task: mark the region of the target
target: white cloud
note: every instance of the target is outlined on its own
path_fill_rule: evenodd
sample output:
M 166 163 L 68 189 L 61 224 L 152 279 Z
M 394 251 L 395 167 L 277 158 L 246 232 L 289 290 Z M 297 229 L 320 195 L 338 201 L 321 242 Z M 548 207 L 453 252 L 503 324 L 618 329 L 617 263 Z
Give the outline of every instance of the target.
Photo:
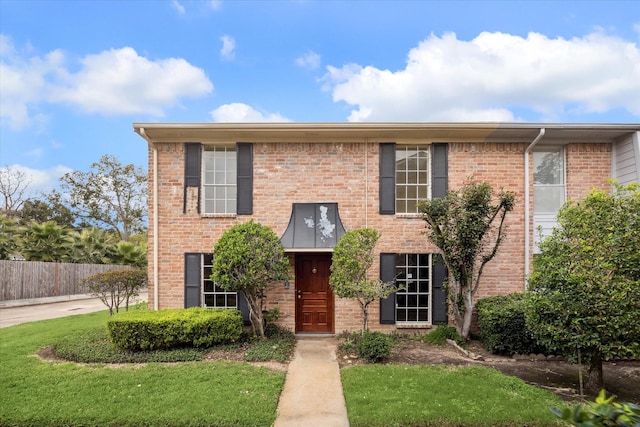
M 223 60 L 233 60 L 235 57 L 235 53 L 236 43 L 234 38 L 227 35 L 225 35 L 219 38 L 222 42 L 222 47 L 220 51 L 220 54 Z
M 165 109 L 179 104 L 181 98 L 203 96 L 213 91 L 213 85 L 201 69 L 180 58 L 173 58 L 152 60 L 141 56 L 131 47 L 109 50 L 86 56 L 73 64 L 62 50 L 55 50 L 41 56 L 17 51 L 9 37 L 0 36 L 0 90 L 2 94 L 0 101 L 0 121 L 16 131 L 36 123 L 46 123 L 46 119 L 38 110 L 43 103 L 65 103 L 79 108 L 84 112 L 114 115 L 123 114 L 149 114 L 162 117 Z
M 218 10 L 221 8 L 222 4 L 222 0 L 210 0 L 209 3 L 210 8 L 214 10 Z
M 172 6 L 176 9 L 179 14 L 184 15 L 186 11 L 184 6 L 177 0 L 172 0 Z
M 561 113 L 600 113 L 616 108 L 622 108 L 640 116 L 640 50 L 635 43 L 597 32 L 581 38 L 565 39 L 551 39 L 541 34 L 531 33 L 525 38 L 508 34 L 483 32 L 471 41 L 458 40 L 455 34 L 446 34 L 441 37 L 431 35 L 408 53 L 406 68 L 396 71 L 379 69 L 373 66 L 350 64 L 340 67 L 328 66 L 324 77 L 325 87 L 331 90 L 335 102 L 344 102 L 355 107 L 349 117 L 349 121 L 509 121 L 518 120 L 511 109 L 526 109 L 533 112 L 539 117 L 552 117 Z
M 309 51 L 296 59 L 296 65 L 305 68 L 313 69 L 317 69 L 320 65 L 321 61 L 321 56 L 313 51 Z
M 9 167 L 23 172 L 29 183 L 28 191 L 31 196 L 34 196 L 40 193 L 45 194 L 58 187 L 59 183 L 59 178 L 65 174 L 73 170 L 63 165 L 59 165 L 49 169 L 33 169 L 19 164 L 15 164 Z
M 239 103 L 224 104 L 209 113 L 215 122 L 239 123 L 242 122 L 289 122 L 292 121 L 278 113 L 268 113 L 257 110 L 247 104 Z

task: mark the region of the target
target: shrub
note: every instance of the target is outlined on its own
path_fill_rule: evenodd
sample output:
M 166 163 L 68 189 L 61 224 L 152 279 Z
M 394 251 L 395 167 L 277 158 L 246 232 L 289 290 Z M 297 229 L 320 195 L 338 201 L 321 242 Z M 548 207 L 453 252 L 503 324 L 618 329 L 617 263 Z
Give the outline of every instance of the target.
M 158 311 L 140 311 L 121 313 L 108 320 L 107 325 L 111 341 L 120 348 L 133 351 L 163 349 L 182 347 L 209 347 L 215 344 L 232 342 L 241 337 L 243 330 L 243 321 L 240 312 L 236 310 L 224 309 L 190 308 L 188 309 L 170 309 Z
M 630 403 L 621 403 L 613 402 L 615 396 L 606 397 L 605 390 L 601 390 L 594 402 L 590 402 L 586 408 L 581 405 L 577 405 L 573 410 L 569 408 L 560 409 L 552 406 L 551 410 L 557 417 L 570 424 L 575 426 L 588 427 L 622 426 L 640 426 L 640 407 Z
M 463 344 L 464 341 L 457 332 L 455 328 L 443 325 L 439 325 L 438 327 L 423 338 L 424 343 L 436 344 L 441 346 L 444 345 L 447 339 L 453 340 L 459 344 Z
M 119 312 L 120 304 L 125 303 L 125 309 L 128 310 L 129 301 L 131 297 L 138 295 L 139 290 L 145 286 L 147 282 L 147 271 L 126 269 L 128 270 L 118 270 L 100 273 L 87 277 L 82 282 L 92 294 L 98 297 L 108 307 L 110 315 Z
M 379 332 L 370 332 L 368 331 L 363 333 L 361 338 L 357 346 L 358 356 L 365 361 L 369 363 L 375 363 L 389 356 L 393 345 L 392 339 L 388 336 Z
M 478 317 L 481 339 L 489 351 L 495 354 L 510 355 L 517 354 L 548 353 L 545 349 L 537 343 L 531 331 L 527 328 L 525 320 L 525 313 L 528 295 L 520 293 L 514 293 L 507 295 L 497 296 L 481 299 L 477 305 Z

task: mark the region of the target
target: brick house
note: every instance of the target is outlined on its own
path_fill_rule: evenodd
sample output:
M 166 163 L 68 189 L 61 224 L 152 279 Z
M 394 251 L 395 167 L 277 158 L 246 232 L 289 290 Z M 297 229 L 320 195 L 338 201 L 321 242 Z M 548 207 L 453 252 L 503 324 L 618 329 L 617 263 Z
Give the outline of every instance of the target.
M 370 328 L 383 331 L 426 328 L 435 323 L 448 321 L 442 284 L 447 271 L 434 260 L 435 249 L 422 233 L 426 225 L 417 213 L 416 204 L 419 199 L 444 196 L 448 189 L 460 188 L 470 177 L 516 193 L 516 208 L 507 216 L 508 236 L 498 255 L 485 269 L 479 297 L 523 291 L 541 228 L 544 235 L 553 227 L 558 209 L 567 200 L 582 197 L 593 187 L 608 188 L 607 179 L 615 176 L 622 184 L 640 180 L 640 124 L 616 125 L 496 123 L 374 123 L 186 124 L 134 123 L 134 130 L 148 142 L 149 166 L 149 295 L 154 309 L 197 306 L 238 308 L 247 314 L 243 296 L 217 288 L 210 278 L 213 245 L 229 226 L 252 219 L 271 228 L 280 237 L 290 260 L 293 280 L 272 285 L 266 299 L 267 308 L 280 308 L 280 323 L 298 333 L 309 332 L 337 333 L 362 327 L 358 303 L 334 297 L 328 284 L 332 248 L 344 231 L 368 226 L 382 233 L 376 249 L 380 255 L 370 274 L 405 283 L 405 290 L 375 304 L 370 311 Z

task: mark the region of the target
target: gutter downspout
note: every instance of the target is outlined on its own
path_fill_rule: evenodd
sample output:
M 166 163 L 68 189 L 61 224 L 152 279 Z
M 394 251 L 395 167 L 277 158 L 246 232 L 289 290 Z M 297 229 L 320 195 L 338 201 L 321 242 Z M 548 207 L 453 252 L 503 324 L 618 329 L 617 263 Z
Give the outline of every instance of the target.
M 153 304 L 153 308 L 155 311 L 159 310 L 159 291 L 158 280 L 159 276 L 158 257 L 159 238 L 158 233 L 158 202 L 157 198 L 158 194 L 158 176 L 157 172 L 158 160 L 157 148 L 155 144 L 152 143 L 146 134 L 144 128 L 140 127 L 139 130 L 140 135 L 147 141 L 149 145 L 153 145 L 153 221 L 152 219 L 153 229 L 153 279 L 154 289 L 153 296 L 154 300 Z
M 529 154 L 532 150 L 544 136 L 546 131 L 545 128 L 541 128 L 538 135 L 536 137 L 525 150 L 524 155 L 524 167 L 525 205 L 524 216 L 525 228 L 524 266 L 524 290 L 527 290 L 528 286 L 528 277 L 530 273 L 530 180 L 529 176 L 530 172 L 529 161 Z

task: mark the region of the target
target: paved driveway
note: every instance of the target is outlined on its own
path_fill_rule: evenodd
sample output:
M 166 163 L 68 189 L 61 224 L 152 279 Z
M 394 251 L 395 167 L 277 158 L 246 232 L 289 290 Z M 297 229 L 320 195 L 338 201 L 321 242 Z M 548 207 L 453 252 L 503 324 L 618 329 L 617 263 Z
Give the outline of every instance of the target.
M 45 303 L 38 303 L 38 300 L 31 300 L 20 303 L 23 305 L 15 305 L 15 303 L 8 303 L 4 306 L 0 306 L 0 328 L 6 327 L 29 322 L 56 318 L 99 311 L 108 309 L 98 298 L 85 298 L 74 296 L 74 300 L 69 297 L 47 298 Z M 141 301 L 147 301 L 147 291 L 139 293 L 140 295 L 134 299 L 133 303 Z

